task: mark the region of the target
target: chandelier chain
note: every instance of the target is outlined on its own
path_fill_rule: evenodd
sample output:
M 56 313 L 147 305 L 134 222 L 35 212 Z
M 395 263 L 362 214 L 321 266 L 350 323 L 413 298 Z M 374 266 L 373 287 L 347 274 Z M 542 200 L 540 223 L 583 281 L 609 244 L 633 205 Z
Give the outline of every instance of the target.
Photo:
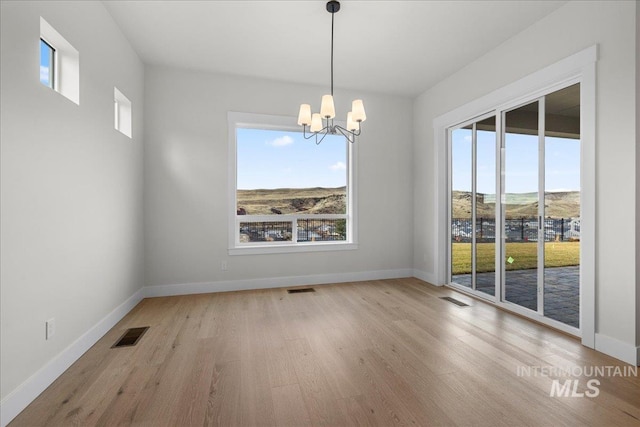
M 333 97 L 334 91 L 334 22 L 335 12 L 332 12 L 331 15 L 332 19 L 331 26 L 331 94 Z

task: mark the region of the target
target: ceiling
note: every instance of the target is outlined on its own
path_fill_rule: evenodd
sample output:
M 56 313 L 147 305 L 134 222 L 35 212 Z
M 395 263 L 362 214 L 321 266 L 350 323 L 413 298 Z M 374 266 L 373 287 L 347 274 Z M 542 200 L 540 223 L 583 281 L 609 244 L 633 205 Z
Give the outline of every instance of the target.
M 329 86 L 330 33 L 331 16 L 325 9 L 325 1 L 231 1 L 105 0 L 104 4 L 144 62 L 188 69 L 257 77 L 290 82 Z M 371 1 L 343 0 L 341 9 L 335 16 L 335 87 L 411 96 L 416 96 L 563 5 L 567 1 L 489 0 L 461 1 Z

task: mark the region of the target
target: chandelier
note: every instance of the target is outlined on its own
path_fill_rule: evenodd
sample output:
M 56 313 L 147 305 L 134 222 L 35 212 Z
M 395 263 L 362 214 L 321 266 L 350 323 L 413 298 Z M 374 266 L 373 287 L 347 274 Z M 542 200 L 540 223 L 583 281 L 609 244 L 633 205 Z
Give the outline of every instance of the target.
M 334 16 L 340 9 L 340 2 L 333 0 L 326 3 L 326 10 L 331 13 L 331 93 L 322 97 L 320 113 L 311 113 L 311 108 L 310 104 L 301 104 L 298 117 L 298 125 L 303 126 L 303 134 L 305 139 L 315 138 L 316 144 L 320 144 L 325 137 L 329 134 L 334 135 L 340 133 L 351 143 L 355 142 L 355 138 L 361 134 L 361 123 L 366 120 L 366 116 L 362 99 L 353 100 L 351 110 L 347 115 L 346 128 L 334 123 L 335 111 L 333 96 L 334 82 Z M 310 134 L 307 134 L 307 127 L 309 127 Z

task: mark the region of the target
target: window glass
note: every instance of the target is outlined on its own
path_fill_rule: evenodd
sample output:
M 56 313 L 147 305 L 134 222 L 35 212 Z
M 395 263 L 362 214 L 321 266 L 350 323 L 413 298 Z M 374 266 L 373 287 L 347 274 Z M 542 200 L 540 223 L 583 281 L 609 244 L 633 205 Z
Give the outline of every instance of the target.
M 318 146 L 311 140 L 305 140 L 302 133 L 293 131 L 249 128 L 236 128 L 236 176 L 237 180 L 236 195 L 236 210 L 239 244 L 257 242 L 290 242 L 347 241 L 348 183 L 348 143 L 343 136 L 329 135 Z M 265 215 L 271 218 L 260 218 Z
M 52 88 L 54 87 L 54 59 L 55 49 L 45 41 L 42 39 L 40 39 L 40 82 L 46 86 Z

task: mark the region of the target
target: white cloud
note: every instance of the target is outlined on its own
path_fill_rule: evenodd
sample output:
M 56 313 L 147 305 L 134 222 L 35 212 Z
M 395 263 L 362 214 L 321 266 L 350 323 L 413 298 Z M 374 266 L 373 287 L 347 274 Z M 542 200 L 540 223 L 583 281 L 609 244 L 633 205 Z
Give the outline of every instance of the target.
M 267 141 L 266 144 L 275 147 L 281 147 L 293 144 L 294 140 L 290 137 L 286 135 L 281 137 L 280 137 L 273 140 Z
M 45 82 L 49 80 L 49 67 L 41 66 L 40 67 L 40 81 L 45 81 Z
M 334 164 L 328 167 L 332 170 L 337 171 L 342 170 L 346 170 L 346 164 L 343 162 L 339 161 Z

